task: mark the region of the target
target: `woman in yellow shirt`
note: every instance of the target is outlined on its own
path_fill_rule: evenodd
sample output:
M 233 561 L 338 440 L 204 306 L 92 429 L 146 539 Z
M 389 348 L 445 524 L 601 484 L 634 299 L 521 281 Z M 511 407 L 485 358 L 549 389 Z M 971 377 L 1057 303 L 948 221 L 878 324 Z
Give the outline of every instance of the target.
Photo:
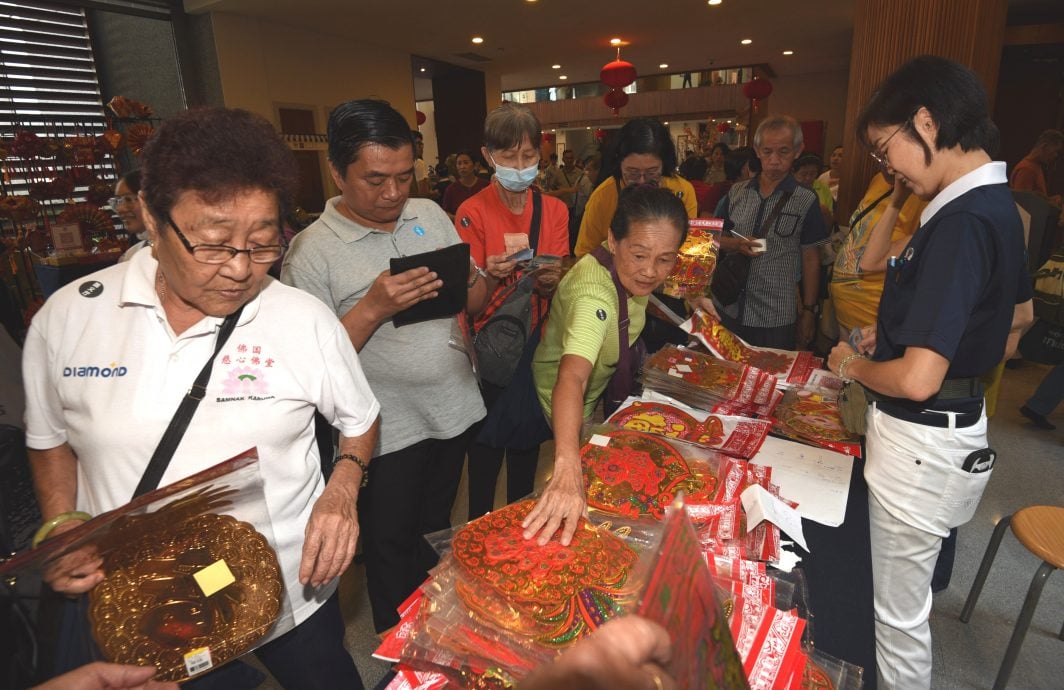
M 668 189 L 683 202 L 688 218 L 697 217 L 697 202 L 692 184 L 677 174 L 676 152 L 667 128 L 658 121 L 648 118 L 638 118 L 630 121 L 621 128 L 614 152 L 603 172 L 607 175 L 590 196 L 585 208 L 574 252 L 575 256 L 579 258 L 604 242 L 617 207 L 620 190 L 625 187 L 639 185 L 653 185 Z

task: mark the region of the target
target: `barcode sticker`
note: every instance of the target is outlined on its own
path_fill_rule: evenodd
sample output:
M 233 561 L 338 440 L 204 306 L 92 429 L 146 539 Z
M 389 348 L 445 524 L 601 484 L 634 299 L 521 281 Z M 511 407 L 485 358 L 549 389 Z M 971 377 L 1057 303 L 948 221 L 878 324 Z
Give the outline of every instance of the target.
M 670 368 L 667 373 L 670 376 L 682 378 L 682 374 L 676 369 L 678 368 Z
M 685 364 L 679 364 L 675 367 L 677 371 L 685 373 L 692 373 L 692 368 Z
M 610 437 L 603 435 L 599 434 L 595 434 L 590 437 L 589 443 L 599 446 L 604 447 L 608 446 L 610 442 Z
M 184 655 L 184 661 L 187 673 L 192 676 L 212 668 L 213 664 L 211 657 L 210 651 L 208 647 L 201 647 L 190 651 Z

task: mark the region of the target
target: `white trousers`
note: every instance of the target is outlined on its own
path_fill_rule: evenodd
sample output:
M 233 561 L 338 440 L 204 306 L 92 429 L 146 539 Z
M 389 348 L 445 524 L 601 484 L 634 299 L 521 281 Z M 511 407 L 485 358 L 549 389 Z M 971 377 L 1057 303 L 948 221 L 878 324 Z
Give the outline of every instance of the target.
M 873 403 L 868 412 L 865 477 L 869 488 L 869 514 L 872 560 L 878 680 L 881 690 L 929 690 L 932 664 L 931 638 L 928 620 L 932 604 L 930 582 L 943 539 L 951 528 L 967 522 L 973 515 L 991 472 L 971 474 L 960 467 L 971 452 L 986 448 L 986 421 L 985 412 L 976 424 L 963 428 L 939 428 L 898 420 L 877 409 Z

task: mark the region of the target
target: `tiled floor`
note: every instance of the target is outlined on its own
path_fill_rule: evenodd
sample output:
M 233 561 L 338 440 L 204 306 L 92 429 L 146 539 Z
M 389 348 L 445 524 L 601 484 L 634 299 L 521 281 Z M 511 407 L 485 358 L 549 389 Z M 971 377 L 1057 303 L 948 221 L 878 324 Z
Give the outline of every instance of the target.
M 995 472 L 974 519 L 960 530 L 953 581 L 948 590 L 936 595 L 931 619 L 934 642 L 934 689 L 971 689 L 991 687 L 1031 579 L 1040 561 L 1007 534 L 970 624 L 964 625 L 957 619 L 995 523 L 1001 517 L 1027 505 L 1044 504 L 1064 505 L 1064 404 L 1051 417 L 1059 429 L 1052 432 L 1036 429 L 1016 412 L 1048 369 L 1037 365 L 1025 365 L 1018 370 L 1006 371 L 996 416 L 990 422 L 990 444 L 1000 453 Z M 1056 638 L 1064 621 L 1064 574 L 1054 573 L 1047 584 L 1009 685 L 1022 690 L 1047 690 L 1064 688 L 1064 642 Z M 344 577 L 341 586 L 343 608 L 347 627 L 347 642 L 367 687 L 372 687 L 386 671 L 388 666 L 369 657 L 378 642 L 373 634 L 361 565 L 355 567 Z M 464 521 L 466 499 L 464 482 L 454 512 L 456 524 Z M 544 448 L 543 459 L 549 460 L 552 448 Z

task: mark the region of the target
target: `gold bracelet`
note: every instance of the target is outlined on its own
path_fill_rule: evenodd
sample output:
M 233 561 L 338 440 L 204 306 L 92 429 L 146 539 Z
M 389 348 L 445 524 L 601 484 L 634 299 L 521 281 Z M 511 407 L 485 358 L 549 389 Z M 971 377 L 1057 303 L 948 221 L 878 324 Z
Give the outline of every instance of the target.
M 368 466 L 363 460 L 356 455 L 347 453 L 337 456 L 333 463 L 333 467 L 342 460 L 350 460 L 356 463 L 361 468 L 362 472 L 360 483 L 360 489 L 365 488 L 368 484 Z
M 47 521 L 38 529 L 33 538 L 31 544 L 31 548 L 35 548 L 48 537 L 48 536 L 56 527 L 65 522 L 72 520 L 79 520 L 86 522 L 92 519 L 92 516 L 87 513 L 80 511 L 70 511 L 59 514 Z
M 845 375 L 845 369 L 849 363 L 857 359 L 862 359 L 866 357 L 862 354 L 855 352 L 843 359 L 839 366 L 838 373 L 839 377 L 845 380 L 853 380 L 847 378 Z

